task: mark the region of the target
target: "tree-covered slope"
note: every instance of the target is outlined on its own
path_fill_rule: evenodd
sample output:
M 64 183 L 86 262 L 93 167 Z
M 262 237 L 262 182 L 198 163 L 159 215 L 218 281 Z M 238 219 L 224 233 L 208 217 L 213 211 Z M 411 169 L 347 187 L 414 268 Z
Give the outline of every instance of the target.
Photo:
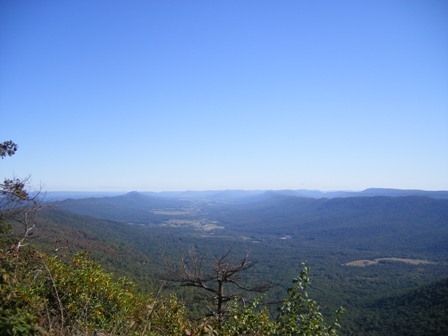
M 159 214 L 153 211 L 160 209 L 168 209 L 173 210 L 182 209 L 189 206 L 190 202 L 182 200 L 148 195 L 136 192 L 131 192 L 123 195 L 111 197 L 94 197 L 79 199 L 69 199 L 62 201 L 56 203 L 59 208 L 78 214 L 99 218 L 117 221 L 133 222 L 138 224 L 142 223 L 147 224 L 153 222 L 159 222 L 167 217 L 162 214 Z
M 407 292 L 403 294 L 387 297 L 376 301 L 369 306 L 369 311 L 366 319 L 371 329 L 375 329 L 375 335 L 389 335 L 416 336 L 420 335 L 433 336 L 441 336 L 448 335 L 448 278 L 444 279 Z
M 135 200 L 117 198 L 112 201 L 119 203 L 115 211 L 122 211 L 118 222 L 101 218 L 111 205 L 110 200 L 97 200 L 85 207 L 92 200 L 71 200 L 73 208 L 98 218 L 82 216 L 62 210 L 59 203 L 47 215 L 45 221 L 70 236 L 69 242 L 89 251 L 110 270 L 115 268 L 119 273 L 133 276 L 139 284 L 146 283 L 157 289 L 159 272 L 164 267 L 163 258 L 177 260 L 191 248 L 205 256 L 216 256 L 230 247 L 239 254 L 249 250 L 257 265 L 246 280 L 253 283 L 258 279 L 268 280 L 280 284 L 266 295 L 269 301 L 277 301 L 303 261 L 307 261 L 312 268 L 313 286 L 310 291 L 321 303 L 325 314 L 343 304 L 347 309 L 343 330 L 346 334 L 365 335 L 381 335 L 383 330 L 377 321 L 385 312 L 378 303 L 425 284 L 448 276 L 448 200 L 417 196 L 373 197 L 356 197 L 325 199 L 304 198 L 271 192 L 230 199 L 220 198 L 188 200 L 169 199 L 169 203 L 148 206 L 155 217 L 147 217 L 148 204 L 144 203 L 142 208 L 135 207 Z M 196 219 L 215 222 L 225 228 L 208 231 L 198 227 L 165 225 L 173 218 L 182 222 Z M 200 301 L 196 293 L 167 284 L 164 290 L 177 292 L 188 306 Z M 439 328 L 442 323 L 440 311 L 434 320 L 423 314 L 419 315 L 418 325 L 430 321 Z M 390 318 L 391 325 L 395 323 L 395 330 L 406 330 L 406 319 Z M 375 265 L 362 267 L 346 265 L 355 265 L 378 258 L 382 261 Z M 397 310 L 412 311 L 411 301 L 405 301 Z M 138 212 L 140 226 L 131 219 L 134 211 Z M 400 260 L 415 260 L 416 264 L 401 262 Z M 143 196 L 132 193 L 130 198 Z

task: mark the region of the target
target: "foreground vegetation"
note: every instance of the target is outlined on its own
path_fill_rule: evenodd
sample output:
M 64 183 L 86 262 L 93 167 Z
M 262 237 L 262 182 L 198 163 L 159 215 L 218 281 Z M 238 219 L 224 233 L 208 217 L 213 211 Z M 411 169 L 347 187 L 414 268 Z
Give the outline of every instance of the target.
M 277 317 L 272 319 L 266 309 L 261 306 L 257 300 L 249 303 L 236 299 L 230 304 L 223 319 L 217 316 L 208 316 L 198 320 L 192 320 L 187 317 L 185 305 L 173 296 L 165 298 L 150 294 L 141 294 L 131 281 L 125 278 L 115 279 L 112 274 L 105 271 L 85 254 L 81 253 L 76 254 L 67 262 L 56 256 L 51 256 L 29 247 L 22 248 L 17 251 L 14 245 L 9 249 L 3 243 L 0 261 L 0 335 L 97 335 L 101 333 L 107 335 L 337 335 L 338 319 L 330 324 L 326 323 L 316 302 L 308 297 L 306 290 L 309 280 L 307 266 L 293 282 L 293 286 L 288 291 L 288 296 L 280 305 Z

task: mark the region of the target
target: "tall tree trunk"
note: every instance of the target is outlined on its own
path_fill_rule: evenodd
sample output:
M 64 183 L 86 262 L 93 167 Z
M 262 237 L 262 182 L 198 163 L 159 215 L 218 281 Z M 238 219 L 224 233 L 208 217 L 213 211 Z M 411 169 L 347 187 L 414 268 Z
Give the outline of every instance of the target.
M 218 300 L 217 305 L 218 311 L 217 311 L 220 324 L 223 322 L 224 309 L 223 304 L 224 306 L 224 284 L 222 280 L 218 280 L 218 284 L 217 299 Z

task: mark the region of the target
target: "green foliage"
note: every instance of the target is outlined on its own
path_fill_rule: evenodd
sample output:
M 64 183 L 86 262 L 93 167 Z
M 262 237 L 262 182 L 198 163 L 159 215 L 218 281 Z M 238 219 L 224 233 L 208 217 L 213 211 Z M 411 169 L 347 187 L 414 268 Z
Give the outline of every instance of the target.
M 112 274 L 108 273 L 84 254 L 76 254 L 69 263 L 64 263 L 56 257 L 51 257 L 31 249 L 23 249 L 19 252 L 8 252 L 1 255 L 1 275 L 0 294 L 2 298 L 0 306 L 0 330 L 2 335 L 24 335 L 47 334 L 61 335 L 92 334 L 97 331 L 115 335 L 157 335 L 164 334 L 173 335 L 180 334 L 190 326 L 184 314 L 184 307 L 174 297 L 164 300 L 141 294 L 137 292 L 133 283 L 126 279 L 114 280 Z
M 10 156 L 14 155 L 17 150 L 18 146 L 13 141 L 9 140 L 1 143 L 0 144 L 0 156 L 2 159 L 6 157 L 6 156 Z
M 157 279 L 158 264 L 164 258 L 178 259 L 178 249 L 196 246 L 199 252 L 205 251 L 216 256 L 232 243 L 236 252 L 241 254 L 250 249 L 257 263 L 243 283 L 251 286 L 262 280 L 281 283 L 266 294 L 266 301 L 278 301 L 283 297 L 297 264 L 297 256 L 308 260 L 313 267 L 311 276 L 314 285 L 307 288 L 309 295 L 318 301 L 325 319 L 342 304 L 350 313 L 343 316 L 341 334 L 378 335 L 387 333 L 385 318 L 403 335 L 410 335 L 415 329 L 412 325 L 427 325 L 430 321 L 432 328 L 446 328 L 445 311 L 435 307 L 429 309 L 403 301 L 402 312 L 416 311 L 410 318 L 396 310 L 384 311 L 385 305 L 378 305 L 374 313 L 371 305 L 380 299 L 401 294 L 447 276 L 446 251 L 439 260 L 432 254 L 402 254 L 393 244 L 386 250 L 380 245 L 381 251 L 353 250 L 345 240 L 333 240 L 333 245 L 323 245 L 324 236 L 317 236 L 317 240 L 306 240 L 304 236 L 282 241 L 276 237 L 260 236 L 260 242 L 232 240 L 220 236 L 203 238 L 198 238 L 191 231 L 169 228 L 132 225 L 74 215 L 50 207 L 39 212 L 36 223 L 36 235 L 40 237 L 32 242 L 40 245 L 46 238 L 46 250 L 50 253 L 59 246 L 58 254 L 69 257 L 74 251 L 85 250 L 108 271 L 120 276 L 125 275 L 137 283 L 140 290 L 155 292 L 160 284 Z M 186 306 L 186 315 L 190 318 L 199 318 L 208 312 L 207 305 L 211 302 L 201 293 L 196 293 L 184 287 L 178 288 L 166 283 L 163 293 L 176 293 L 178 300 Z M 357 259 L 371 259 L 386 256 L 421 257 L 438 263 L 416 266 L 395 262 L 386 262 L 372 267 L 348 267 L 341 264 Z M 271 313 L 276 312 L 275 305 L 269 305 Z M 208 321 L 209 326 L 215 328 L 212 322 Z
M 387 249 L 381 244 L 378 250 L 359 250 L 351 248 L 347 240 L 333 240 L 331 245 L 324 245 L 325 235 L 317 236 L 315 240 L 306 239 L 306 235 L 287 240 L 281 240 L 277 237 L 259 235 L 260 241 L 255 243 L 248 240 L 228 239 L 222 236 L 199 238 L 191 231 L 154 226 L 128 225 L 71 214 L 52 208 L 47 208 L 39 212 L 36 224 L 37 235 L 43 227 L 43 232 L 34 243 L 42 243 L 46 238 L 46 251 L 52 251 L 58 246 L 60 255 L 69 255 L 78 250 L 88 250 L 91 256 L 110 272 L 121 276 L 125 275 L 137 283 L 139 290 L 156 291 L 160 283 L 156 276 L 161 273 L 163 258 L 179 259 L 179 249 L 195 246 L 200 253 L 206 251 L 212 256 L 218 255 L 231 244 L 238 255 L 250 249 L 257 263 L 243 282 L 251 287 L 261 280 L 280 284 L 266 293 L 266 301 L 278 301 L 283 297 L 297 266 L 297 256 L 308 261 L 312 268 L 313 285 L 307 288 L 309 295 L 318 302 L 325 318 L 332 317 L 331 313 L 342 305 L 350 312 L 342 317 L 342 334 L 370 335 L 386 334 L 385 317 L 395 326 L 395 330 L 401 330 L 400 335 L 410 335 L 415 329 L 412 324 L 427 325 L 430 320 L 432 328 L 446 328 L 445 311 L 435 307 L 429 309 L 403 301 L 402 312 L 416 311 L 413 316 L 405 319 L 406 314 L 392 314 L 381 304 L 372 313 L 372 304 L 383 298 L 396 296 L 447 276 L 446 249 L 445 244 L 436 251 L 445 251 L 440 257 L 432 252 L 421 254 L 415 251 L 411 254 L 401 253 L 401 246 L 390 245 Z M 212 299 L 183 287 L 176 287 L 169 283 L 164 286 L 164 292 L 175 293 L 180 301 L 187 306 L 186 313 L 189 318 L 199 318 L 208 312 L 207 305 L 212 305 Z M 350 267 L 341 265 L 351 260 L 379 258 L 385 256 L 396 256 L 427 259 L 437 263 L 417 266 L 396 262 L 385 262 L 371 267 Z M 276 310 L 275 305 L 268 305 L 272 315 Z
M 260 307 L 260 300 L 256 299 L 252 303 L 248 304 L 234 300 L 231 304 L 228 311 L 226 319 L 222 326 L 222 331 L 223 335 L 275 335 L 276 323 L 270 318 L 268 310 Z
M 32 262 L 37 257 L 34 252 L 24 249 L 17 254 L 14 250 L 2 249 L 0 256 L 0 295 L 1 299 L 0 310 L 0 334 L 5 335 L 32 335 L 41 330 L 39 323 L 39 314 L 35 313 L 44 311 L 44 306 L 40 296 L 41 292 L 41 284 L 35 283 L 35 277 L 39 271 L 38 267 Z
M 309 271 L 309 267 L 305 266 L 298 277 L 293 280 L 293 286 L 288 289 L 288 297 L 280 308 L 276 333 L 278 335 L 304 336 L 308 335 L 319 336 L 332 336 L 337 335 L 337 329 L 341 327 L 338 322 L 343 309 L 341 307 L 337 312 L 336 319 L 331 325 L 327 325 L 316 301 L 309 298 L 306 289 L 310 282 L 308 275 Z
M 276 319 L 272 319 L 266 307 L 261 304 L 260 299 L 257 299 L 247 305 L 243 301 L 233 300 L 228 309 L 224 321 L 220 326 L 216 321 L 214 325 L 215 329 L 220 331 L 216 335 L 230 336 L 247 335 L 254 335 L 277 336 L 283 335 L 298 336 L 337 336 L 340 328 L 339 321 L 340 314 L 344 311 L 341 307 L 337 312 L 335 321 L 331 324 L 327 324 L 316 301 L 309 298 L 306 288 L 309 283 L 309 268 L 305 265 L 302 271 L 298 278 L 293 280 L 293 286 L 288 291 L 288 296 L 283 302 L 279 308 L 279 313 Z
M 213 317 L 196 322 L 187 319 L 184 305 L 173 296 L 163 299 L 139 293 L 132 282 L 125 278 L 116 279 L 84 253 L 75 254 L 70 261 L 64 262 L 59 257 L 47 255 L 32 248 L 23 248 L 18 251 L 2 246 L 2 253 L 0 257 L 0 294 L 2 299 L 0 305 L 0 335 L 93 335 L 96 331 L 111 335 L 258 335 L 336 335 L 337 322 L 327 327 L 315 301 L 308 298 L 303 285 L 308 282 L 306 266 L 298 279 L 294 281 L 295 288 L 289 291 L 289 297 L 283 302 L 277 321 L 271 318 L 267 309 L 257 299 L 248 305 L 238 299 L 231 303 L 223 321 Z
M 106 273 L 94 262 L 82 254 L 76 254 L 69 265 L 60 262 L 56 257 L 48 258 L 45 262 L 45 267 L 48 273 L 48 280 L 51 291 L 48 297 L 49 312 L 56 323 L 52 322 L 51 328 L 64 328 L 77 332 L 95 329 L 103 330 L 107 329 L 116 330 L 118 324 L 126 324 L 127 314 L 134 303 L 134 298 L 129 288 L 132 285 L 125 280 L 113 281 L 111 274 Z
M 448 278 L 444 279 L 401 294 L 381 299 L 373 303 L 370 307 L 370 314 L 364 316 L 364 322 L 368 324 L 376 327 L 375 335 L 399 335 L 416 336 L 420 335 L 431 336 L 441 336 L 448 335 Z

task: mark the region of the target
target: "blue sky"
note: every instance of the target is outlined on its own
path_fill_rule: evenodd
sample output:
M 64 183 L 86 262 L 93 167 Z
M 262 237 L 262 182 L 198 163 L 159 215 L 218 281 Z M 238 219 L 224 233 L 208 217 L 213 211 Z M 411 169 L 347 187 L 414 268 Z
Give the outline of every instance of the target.
M 443 0 L 307 1 L 126 1 L 106 0 L 52 1 L 0 0 L 0 141 L 13 139 L 20 146 L 17 155 L 1 161 L 0 172 L 3 177 L 31 175 L 33 185 L 42 185 L 44 190 L 124 191 L 135 190 L 276 189 L 359 190 L 370 187 L 411 188 L 434 190 L 448 189 L 448 2 Z

